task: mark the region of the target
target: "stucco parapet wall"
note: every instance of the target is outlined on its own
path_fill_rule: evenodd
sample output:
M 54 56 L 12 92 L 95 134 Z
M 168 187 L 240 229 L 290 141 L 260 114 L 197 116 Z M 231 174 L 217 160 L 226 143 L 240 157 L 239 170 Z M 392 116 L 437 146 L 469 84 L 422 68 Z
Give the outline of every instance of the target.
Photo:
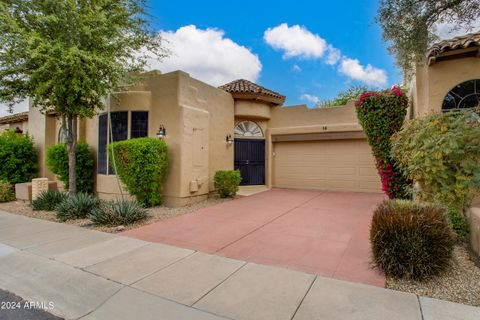
M 135 109 L 140 107 L 142 108 L 146 108 L 150 109 L 152 99 L 152 95 L 150 91 L 124 91 L 122 92 L 117 92 L 112 94 L 111 101 L 111 106 L 113 110 L 124 109 Z
M 299 127 L 302 126 L 304 127 L 317 125 L 321 124 L 323 126 L 345 124 L 354 124 L 358 122 L 353 101 L 351 101 L 344 106 L 338 106 L 326 108 L 309 108 L 305 105 L 282 107 L 273 107 L 271 110 L 271 117 L 269 125 L 270 128 Z
M 275 135 L 294 134 L 317 133 L 323 133 L 346 132 L 361 132 L 363 131 L 361 127 L 358 123 L 346 123 L 342 124 L 322 124 L 307 126 L 295 126 L 291 127 L 271 128 L 267 129 L 267 134 L 274 136 Z

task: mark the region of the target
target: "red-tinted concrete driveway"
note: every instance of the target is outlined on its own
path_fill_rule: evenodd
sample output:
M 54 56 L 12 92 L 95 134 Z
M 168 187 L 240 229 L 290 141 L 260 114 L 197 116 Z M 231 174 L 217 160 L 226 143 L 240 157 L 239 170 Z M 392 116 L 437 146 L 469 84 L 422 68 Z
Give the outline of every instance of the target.
M 149 241 L 159 242 L 253 262 L 286 267 L 329 277 L 380 286 L 385 286 L 385 276 L 370 268 L 369 229 L 373 209 L 384 198 L 382 194 L 360 193 L 326 192 L 305 190 L 273 189 L 251 196 L 242 198 L 199 210 L 195 212 L 163 221 L 125 232 L 124 235 Z

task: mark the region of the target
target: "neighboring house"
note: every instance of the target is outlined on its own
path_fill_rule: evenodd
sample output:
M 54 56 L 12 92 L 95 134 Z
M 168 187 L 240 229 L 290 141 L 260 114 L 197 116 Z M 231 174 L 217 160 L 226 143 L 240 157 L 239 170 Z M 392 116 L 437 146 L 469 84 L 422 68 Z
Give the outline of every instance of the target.
M 109 100 L 110 120 L 106 109 L 92 119 L 80 120 L 79 137 L 90 145 L 96 157 L 96 191 L 101 198 L 116 197 L 120 192 L 114 173 L 108 165 L 107 144 L 111 139 L 115 141 L 145 136 L 156 137 L 160 127 L 166 130 L 165 140 L 170 148 L 171 163 L 165 183 L 164 195 L 167 206 L 179 206 L 204 199 L 213 189 L 213 176 L 218 169 L 240 169 L 243 179 L 242 184 L 292 188 L 308 188 L 337 191 L 382 192 L 371 151 L 356 117 L 353 101 L 341 107 L 308 109 L 305 105 L 284 107 L 285 96 L 246 80 L 237 80 L 215 89 L 181 71 L 168 73 L 150 72 L 143 76 L 143 81 L 128 91 L 115 94 Z M 429 64 L 418 68 L 411 86 L 414 104 L 407 117 L 417 117 L 432 111 L 470 107 L 480 96 L 480 84 L 479 33 L 439 43 L 428 52 Z M 33 107 L 29 113 L 29 131 L 39 148 L 40 175 L 56 179 L 45 167 L 44 150 L 59 140 L 60 122 L 54 115 L 43 115 Z M 111 122 L 112 134 L 107 131 Z
M 480 101 L 480 32 L 466 35 L 439 42 L 431 47 L 427 54 L 427 65 L 417 67 L 415 75 L 411 85 L 414 109 L 412 114 L 417 117 L 433 112 L 446 111 L 457 109 L 471 108 L 479 105 Z
M 0 118 L 0 133 L 9 130 L 15 130 L 19 132 L 24 132 L 28 130 L 28 111 L 5 116 Z

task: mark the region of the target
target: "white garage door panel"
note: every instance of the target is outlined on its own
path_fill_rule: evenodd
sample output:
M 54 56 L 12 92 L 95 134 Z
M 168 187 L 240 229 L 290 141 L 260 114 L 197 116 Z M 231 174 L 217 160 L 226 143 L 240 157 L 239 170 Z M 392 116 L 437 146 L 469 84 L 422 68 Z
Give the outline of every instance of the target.
M 337 191 L 381 192 L 380 180 L 375 167 L 374 160 L 366 140 L 354 139 L 350 140 L 331 140 L 296 142 L 278 142 L 274 144 L 274 162 L 273 183 L 274 187 L 295 188 L 307 188 Z

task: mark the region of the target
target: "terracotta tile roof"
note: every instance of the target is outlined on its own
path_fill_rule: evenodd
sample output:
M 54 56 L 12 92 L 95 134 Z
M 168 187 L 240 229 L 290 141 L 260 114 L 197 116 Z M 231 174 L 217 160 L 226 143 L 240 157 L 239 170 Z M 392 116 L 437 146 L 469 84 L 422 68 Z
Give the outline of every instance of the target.
M 20 122 L 29 120 L 28 119 L 28 116 L 29 112 L 27 111 L 25 112 L 23 112 L 5 116 L 0 118 L 0 124 L 8 124 Z
M 219 88 L 228 92 L 232 94 L 236 98 L 246 98 L 250 97 L 280 105 L 284 103 L 285 100 L 285 96 L 249 81 L 244 79 L 239 79 L 226 84 L 219 87 Z
M 427 52 L 427 58 L 433 58 L 443 53 L 450 51 L 461 49 L 466 49 L 472 47 L 480 47 L 480 32 L 475 32 L 477 33 L 472 33 L 461 36 L 455 37 L 451 39 L 441 41 L 433 45 Z

